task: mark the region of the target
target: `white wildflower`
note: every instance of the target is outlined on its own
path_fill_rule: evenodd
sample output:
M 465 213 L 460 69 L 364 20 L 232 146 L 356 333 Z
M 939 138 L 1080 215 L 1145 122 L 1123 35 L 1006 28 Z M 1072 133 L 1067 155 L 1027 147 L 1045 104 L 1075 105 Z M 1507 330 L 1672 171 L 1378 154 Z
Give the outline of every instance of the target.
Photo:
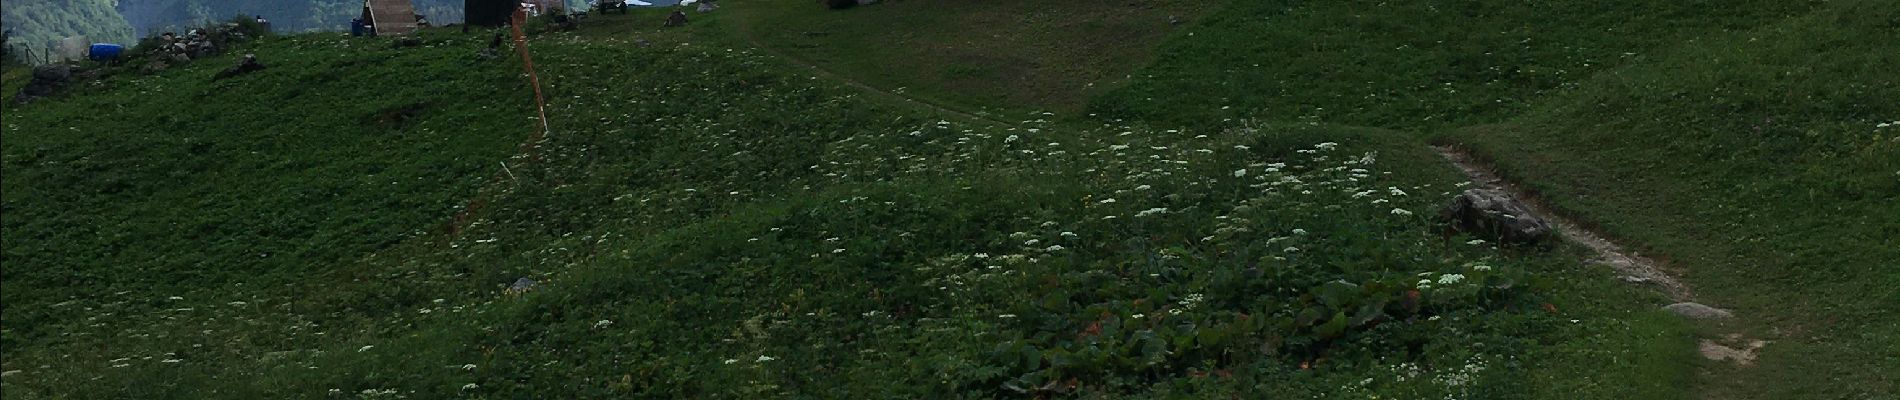
M 1404 216 L 1409 216 L 1414 214 L 1410 211 L 1399 208 L 1395 208 L 1391 210 L 1391 214 L 1395 215 Z

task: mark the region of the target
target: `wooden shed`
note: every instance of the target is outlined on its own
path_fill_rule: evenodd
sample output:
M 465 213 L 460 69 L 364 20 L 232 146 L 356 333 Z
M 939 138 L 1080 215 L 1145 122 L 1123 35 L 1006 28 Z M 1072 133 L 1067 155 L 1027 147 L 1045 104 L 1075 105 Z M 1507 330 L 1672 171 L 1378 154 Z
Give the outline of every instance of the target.
M 404 35 L 412 33 L 418 28 L 416 16 L 416 10 L 411 0 L 365 0 L 362 18 L 365 24 L 373 28 L 376 35 Z

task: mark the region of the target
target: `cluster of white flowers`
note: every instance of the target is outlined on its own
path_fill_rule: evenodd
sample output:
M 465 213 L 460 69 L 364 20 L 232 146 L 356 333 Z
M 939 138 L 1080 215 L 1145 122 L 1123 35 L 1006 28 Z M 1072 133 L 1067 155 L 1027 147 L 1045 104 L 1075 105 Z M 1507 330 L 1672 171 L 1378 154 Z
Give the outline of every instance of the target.
M 1191 293 L 1176 302 L 1182 307 L 1179 309 L 1192 309 L 1204 300 L 1204 296 L 1199 293 Z
M 1465 276 L 1461 274 L 1444 274 L 1439 277 L 1438 284 L 1443 285 L 1450 285 L 1458 283 L 1464 280 Z

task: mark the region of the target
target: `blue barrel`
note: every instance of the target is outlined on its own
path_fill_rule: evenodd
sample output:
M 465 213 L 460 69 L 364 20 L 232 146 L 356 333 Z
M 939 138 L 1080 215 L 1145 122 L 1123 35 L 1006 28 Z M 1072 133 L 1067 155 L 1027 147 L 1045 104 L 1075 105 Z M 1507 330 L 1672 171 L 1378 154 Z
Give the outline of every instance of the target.
M 118 44 L 102 43 L 95 43 L 90 46 L 89 54 L 89 58 L 100 61 L 104 61 L 116 59 L 123 53 L 124 47 Z

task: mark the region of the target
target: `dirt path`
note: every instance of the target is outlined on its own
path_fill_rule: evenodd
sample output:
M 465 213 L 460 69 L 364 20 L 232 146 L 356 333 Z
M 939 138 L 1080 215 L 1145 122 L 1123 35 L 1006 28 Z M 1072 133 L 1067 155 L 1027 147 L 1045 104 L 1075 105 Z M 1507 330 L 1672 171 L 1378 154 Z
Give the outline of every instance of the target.
M 1488 166 L 1481 164 L 1462 151 L 1448 146 L 1433 146 L 1437 152 L 1465 173 L 1471 181 L 1487 188 L 1502 190 L 1520 199 L 1526 199 L 1533 212 L 1551 223 L 1563 236 L 1596 252 L 1598 256 L 1590 262 L 1611 267 L 1623 275 L 1626 281 L 1656 285 L 1671 298 L 1682 302 L 1693 298 L 1690 289 L 1662 269 L 1656 261 L 1631 252 L 1572 221 L 1557 214 L 1523 190 L 1497 177 Z M 885 91 L 853 79 L 832 72 L 812 63 L 766 46 L 754 37 L 744 22 L 735 21 L 739 34 L 748 44 L 772 56 L 809 69 L 822 78 L 833 80 L 870 93 L 895 99 L 942 113 L 1007 126 L 1012 124 L 948 108 L 909 96 Z
M 1591 262 L 1612 267 L 1628 281 L 1655 285 L 1675 301 L 1689 301 L 1693 295 L 1690 289 L 1665 271 L 1656 261 L 1632 252 L 1600 235 L 1583 228 L 1576 222 L 1553 212 L 1544 204 L 1520 188 L 1497 177 L 1490 167 L 1482 164 L 1463 151 L 1449 146 L 1433 146 L 1438 153 L 1465 173 L 1472 182 L 1485 188 L 1500 190 L 1525 201 L 1533 213 L 1549 222 L 1563 237 L 1593 250 L 1597 255 Z
M 1439 154 L 1466 174 L 1472 182 L 1486 188 L 1501 190 L 1523 200 L 1533 213 L 1549 222 L 1561 234 L 1568 239 L 1591 249 L 1598 254 L 1590 262 L 1614 268 L 1626 281 L 1654 285 L 1676 302 L 1693 302 L 1693 292 L 1652 259 L 1636 254 L 1571 220 L 1551 211 L 1548 206 L 1515 185 L 1498 177 L 1489 166 L 1478 161 L 1462 150 L 1448 146 L 1433 146 Z M 1747 337 L 1740 333 L 1730 333 L 1716 337 L 1705 337 L 1697 339 L 1697 353 L 1707 360 L 1743 367 L 1753 366 L 1760 351 L 1772 342 Z M 1721 390 L 1702 390 L 1696 398 L 1708 400 L 1720 400 L 1728 398 Z M 1705 369 L 1704 374 L 1713 372 Z
M 1574 221 L 1556 213 L 1531 193 L 1497 176 L 1490 166 L 1478 161 L 1462 150 L 1449 146 L 1434 146 L 1435 151 L 1465 174 L 1474 183 L 1484 188 L 1503 191 L 1523 200 L 1533 213 L 1549 222 L 1563 237 L 1590 249 L 1597 255 L 1588 262 L 1613 268 L 1627 282 L 1652 285 L 1676 302 L 1692 302 L 1694 297 L 1691 289 L 1665 270 L 1659 262 L 1631 251 Z M 1011 126 L 1008 122 L 957 110 L 906 95 L 885 91 L 843 75 L 838 74 L 810 62 L 764 45 L 751 34 L 748 25 L 742 21 L 735 21 L 737 32 L 750 46 L 789 63 L 810 69 L 815 75 L 873 94 L 945 114 L 1001 126 Z M 1770 342 L 1744 338 L 1737 333 L 1718 339 L 1698 338 L 1698 353 L 1712 361 L 1733 363 L 1744 367 L 1752 365 L 1759 350 Z M 1704 391 L 1697 397 L 1706 400 L 1720 400 L 1725 397 L 1712 392 Z

